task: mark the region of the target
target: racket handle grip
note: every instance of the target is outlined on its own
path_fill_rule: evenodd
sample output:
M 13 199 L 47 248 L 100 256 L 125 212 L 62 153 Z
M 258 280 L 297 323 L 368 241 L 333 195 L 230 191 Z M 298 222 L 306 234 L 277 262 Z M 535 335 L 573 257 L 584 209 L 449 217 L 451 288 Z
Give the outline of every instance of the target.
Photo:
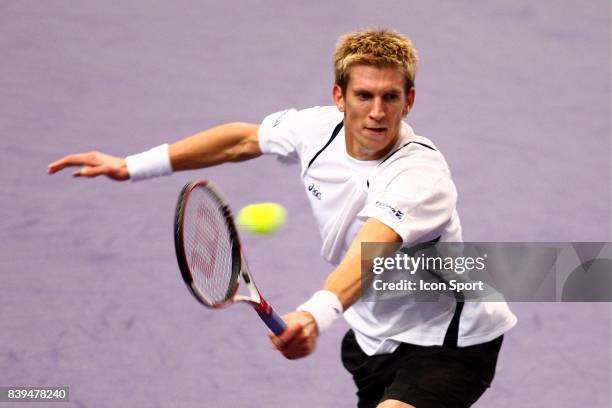
M 286 327 L 286 323 L 284 321 L 276 312 L 272 310 L 272 313 L 266 317 L 262 317 L 263 321 L 274 334 L 278 336 L 284 331 Z
M 263 301 L 263 304 L 258 306 L 254 306 L 255 310 L 259 315 L 262 320 L 273 333 L 278 336 L 285 330 L 286 324 L 283 319 L 279 316 L 267 302 Z

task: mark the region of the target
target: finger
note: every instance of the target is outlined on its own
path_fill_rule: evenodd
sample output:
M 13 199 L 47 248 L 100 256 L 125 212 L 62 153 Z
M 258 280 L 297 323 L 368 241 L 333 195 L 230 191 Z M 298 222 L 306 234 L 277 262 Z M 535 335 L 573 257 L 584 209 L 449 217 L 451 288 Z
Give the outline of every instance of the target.
M 82 154 L 76 154 L 74 155 L 69 155 L 62 158 L 48 165 L 48 169 L 50 173 L 56 172 L 68 166 L 72 165 L 76 165 L 79 161 L 79 157 Z
M 48 172 L 52 174 L 65 168 L 65 167 L 83 165 L 93 165 L 97 164 L 97 159 L 95 153 L 92 152 L 88 153 L 82 153 L 70 155 L 64 157 L 48 165 Z
M 309 337 L 313 336 L 318 334 L 317 325 L 316 327 L 316 323 L 314 320 L 307 323 L 303 326 L 303 331 L 306 336 Z
M 268 335 L 269 338 L 272 344 L 272 348 L 276 350 L 281 350 L 284 344 L 280 339 L 280 338 L 270 332 Z
M 293 342 L 302 332 L 302 325 L 298 323 L 295 323 L 288 326 L 278 338 L 284 344 L 289 344 Z
M 102 175 L 107 174 L 109 167 L 107 166 L 96 166 L 92 167 L 90 166 L 86 166 L 74 172 L 73 175 L 75 177 L 89 177 L 87 178 L 96 177 Z
M 272 333 L 269 333 L 269 337 L 275 347 L 280 350 L 280 349 L 284 348 L 286 344 L 291 344 L 294 338 L 299 335 L 302 331 L 302 327 L 298 322 L 293 324 L 289 324 L 286 328 L 281 334 L 280 336 L 277 336 Z
M 283 353 L 284 357 L 290 360 L 295 360 L 303 357 L 305 356 L 298 353 L 294 353 L 288 354 Z
M 283 354 L 290 356 L 298 355 L 300 357 L 304 356 L 310 353 L 312 346 L 313 342 L 309 337 L 302 333 L 300 333 L 287 342 L 281 345 L 279 349 Z
M 293 336 L 289 337 L 285 336 L 282 338 L 271 334 L 269 336 L 274 348 L 278 350 L 282 350 L 292 343 L 293 337 Z
M 279 350 L 278 346 L 279 342 L 278 338 L 271 332 L 268 335 L 269 338 L 272 344 L 272 348 L 275 350 Z
M 292 360 L 302 358 L 307 356 L 311 353 L 311 349 L 307 347 L 297 347 L 292 349 L 284 350 L 282 352 L 283 356 L 287 358 Z

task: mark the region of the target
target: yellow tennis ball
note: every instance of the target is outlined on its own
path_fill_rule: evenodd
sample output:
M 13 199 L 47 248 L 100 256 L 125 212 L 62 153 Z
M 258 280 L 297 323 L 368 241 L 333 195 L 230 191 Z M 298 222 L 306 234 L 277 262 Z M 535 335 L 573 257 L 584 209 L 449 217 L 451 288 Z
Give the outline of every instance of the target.
M 285 224 L 287 213 L 284 207 L 280 204 L 268 202 L 270 203 L 259 203 L 248 205 L 240 210 L 236 219 L 236 223 L 241 230 L 252 234 L 267 235 L 278 231 Z

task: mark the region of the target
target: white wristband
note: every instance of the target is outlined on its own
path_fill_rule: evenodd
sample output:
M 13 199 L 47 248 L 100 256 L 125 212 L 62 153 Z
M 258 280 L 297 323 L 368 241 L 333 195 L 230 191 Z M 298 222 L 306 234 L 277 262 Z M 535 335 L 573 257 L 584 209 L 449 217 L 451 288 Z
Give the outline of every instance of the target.
M 126 164 L 131 181 L 138 181 L 156 177 L 170 175 L 172 172 L 168 149 L 168 144 L 163 144 L 144 152 L 126 157 Z
M 319 290 L 310 299 L 297 308 L 298 311 L 307 311 L 314 317 L 320 334 L 326 330 L 336 320 L 340 317 L 343 311 L 342 309 L 342 305 L 338 298 L 333 292 L 325 290 Z

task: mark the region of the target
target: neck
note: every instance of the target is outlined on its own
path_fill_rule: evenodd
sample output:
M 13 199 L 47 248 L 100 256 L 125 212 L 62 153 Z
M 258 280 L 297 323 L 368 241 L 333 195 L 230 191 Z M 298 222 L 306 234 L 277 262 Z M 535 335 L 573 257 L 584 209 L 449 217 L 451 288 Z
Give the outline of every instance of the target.
M 355 142 L 354 138 L 352 143 L 350 142 L 351 138 L 349 138 L 345 133 L 345 142 L 347 153 L 353 158 L 363 161 L 369 161 L 382 159 L 384 157 L 392 150 L 396 143 L 398 139 L 399 135 L 390 143 L 383 149 L 379 150 L 374 149 L 370 149 Z

